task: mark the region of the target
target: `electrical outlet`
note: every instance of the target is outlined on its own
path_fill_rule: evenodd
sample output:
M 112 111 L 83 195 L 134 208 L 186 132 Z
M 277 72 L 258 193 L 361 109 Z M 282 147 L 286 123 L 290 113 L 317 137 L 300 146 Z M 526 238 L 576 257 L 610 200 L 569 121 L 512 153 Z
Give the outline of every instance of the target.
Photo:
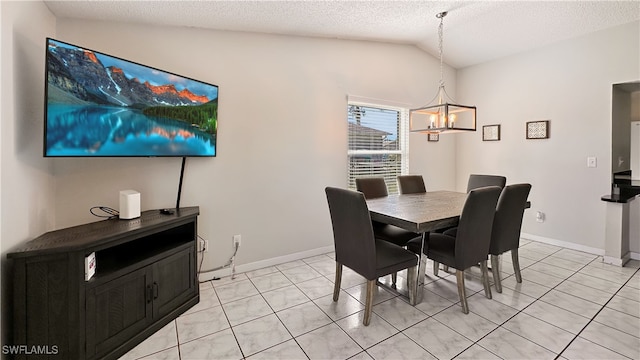
M 541 223 L 545 221 L 545 213 L 538 211 L 536 214 L 536 221 Z
M 236 247 L 240 247 L 241 243 L 241 235 L 239 234 L 233 236 L 233 246 Z
M 199 252 L 208 252 L 208 248 L 209 248 L 208 244 L 208 240 L 200 239 L 199 242 Z

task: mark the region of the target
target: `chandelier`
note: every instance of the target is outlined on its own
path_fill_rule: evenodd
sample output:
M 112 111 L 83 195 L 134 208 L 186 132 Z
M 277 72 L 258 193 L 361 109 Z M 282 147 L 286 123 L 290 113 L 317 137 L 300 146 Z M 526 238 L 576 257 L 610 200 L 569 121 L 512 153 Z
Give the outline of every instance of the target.
M 456 104 L 446 93 L 443 72 L 443 19 L 447 14 L 447 12 L 441 12 L 435 16 L 441 20 L 438 28 L 439 44 L 440 72 L 440 82 L 436 97 L 427 105 L 423 107 L 410 110 L 410 132 L 415 132 L 436 134 L 447 132 L 476 131 L 476 107 Z

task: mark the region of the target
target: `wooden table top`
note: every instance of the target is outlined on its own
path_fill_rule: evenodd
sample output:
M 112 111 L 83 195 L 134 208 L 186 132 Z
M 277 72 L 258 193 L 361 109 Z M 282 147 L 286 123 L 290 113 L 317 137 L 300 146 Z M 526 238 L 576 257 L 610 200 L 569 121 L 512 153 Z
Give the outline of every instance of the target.
M 397 226 L 407 230 L 419 233 L 445 228 L 456 225 L 467 197 L 467 193 L 463 193 L 447 191 L 434 191 L 425 193 L 415 194 L 395 195 L 367 200 L 367 204 L 372 220 Z

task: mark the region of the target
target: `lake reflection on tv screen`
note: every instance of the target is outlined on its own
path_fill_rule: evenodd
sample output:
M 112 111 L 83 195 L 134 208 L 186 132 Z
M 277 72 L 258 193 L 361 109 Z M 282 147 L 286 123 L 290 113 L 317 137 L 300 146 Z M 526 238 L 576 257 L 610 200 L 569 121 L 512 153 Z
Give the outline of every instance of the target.
M 191 126 L 182 121 L 158 117 L 150 117 L 135 109 L 92 105 L 88 106 L 58 105 L 49 104 L 47 108 L 48 114 L 46 151 L 49 156 L 215 156 L 215 135 L 200 131 L 197 127 Z

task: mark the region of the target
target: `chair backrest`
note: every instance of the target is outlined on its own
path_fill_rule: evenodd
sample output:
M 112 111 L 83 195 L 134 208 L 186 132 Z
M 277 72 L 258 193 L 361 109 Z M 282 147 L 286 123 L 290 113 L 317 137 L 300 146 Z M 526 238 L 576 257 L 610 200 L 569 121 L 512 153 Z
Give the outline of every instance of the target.
M 366 201 L 362 193 L 355 191 L 331 187 L 325 188 L 333 228 L 335 252 L 335 258 L 337 262 L 353 270 L 369 280 L 376 279 L 376 255 L 375 240 L 370 217 Z
M 455 255 L 456 269 L 465 269 L 487 259 L 489 249 L 496 206 L 501 190 L 499 186 L 488 186 L 470 191 L 462 210 L 457 230 L 455 249 Z
M 497 204 L 496 213 L 493 224 L 492 237 L 490 248 L 490 254 L 498 255 L 510 250 L 518 248 L 523 217 L 526 204 L 531 188 L 531 184 L 514 184 L 505 187 L 502 191 Z
M 426 193 L 426 189 L 424 181 L 422 175 L 402 175 L 397 177 L 400 195 L 401 194 Z
M 505 187 L 506 181 L 506 177 L 502 176 L 492 175 L 471 174 L 468 180 L 467 193 L 474 189 L 483 187 L 492 186 L 497 186 L 501 188 L 501 189 Z
M 355 178 L 356 185 L 356 189 L 364 194 L 365 198 L 369 199 L 388 196 L 388 192 L 387 187 L 385 181 L 383 177 L 369 177 L 365 178 Z

